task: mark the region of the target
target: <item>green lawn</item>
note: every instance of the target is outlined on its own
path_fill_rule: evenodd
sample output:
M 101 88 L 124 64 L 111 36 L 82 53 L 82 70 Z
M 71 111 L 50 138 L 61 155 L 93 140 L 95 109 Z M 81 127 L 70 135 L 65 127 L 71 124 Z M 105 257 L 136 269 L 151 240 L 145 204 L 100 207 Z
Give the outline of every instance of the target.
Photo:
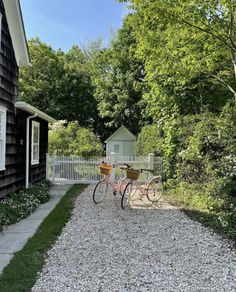
M 74 185 L 65 195 L 57 205 L 53 211 L 47 216 L 40 226 L 36 233 L 27 243 L 21 251 L 17 252 L 9 264 L 4 270 L 0 278 L 0 291 L 5 292 L 10 292 L 29 291 L 36 281 L 37 273 L 41 271 L 43 267 L 46 253 L 54 243 L 60 234 L 62 229 L 70 218 L 74 205 L 77 196 L 85 189 L 86 185 Z

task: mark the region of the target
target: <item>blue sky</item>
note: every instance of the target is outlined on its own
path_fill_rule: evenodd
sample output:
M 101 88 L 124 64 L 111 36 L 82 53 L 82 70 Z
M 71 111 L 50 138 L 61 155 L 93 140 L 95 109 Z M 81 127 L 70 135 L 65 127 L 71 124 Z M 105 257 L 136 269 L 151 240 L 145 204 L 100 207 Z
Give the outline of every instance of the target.
M 69 50 L 73 44 L 84 46 L 90 41 L 95 40 L 101 37 L 104 39 L 104 45 L 108 44 L 110 37 L 111 39 L 112 32 L 116 31 L 122 24 L 122 17 L 126 14 L 125 4 L 116 2 L 115 0 L 69 0 L 65 1 L 55 0 L 20 0 L 26 33 L 28 39 L 38 36 L 43 41 L 50 45 L 55 49 L 61 48 L 64 51 Z

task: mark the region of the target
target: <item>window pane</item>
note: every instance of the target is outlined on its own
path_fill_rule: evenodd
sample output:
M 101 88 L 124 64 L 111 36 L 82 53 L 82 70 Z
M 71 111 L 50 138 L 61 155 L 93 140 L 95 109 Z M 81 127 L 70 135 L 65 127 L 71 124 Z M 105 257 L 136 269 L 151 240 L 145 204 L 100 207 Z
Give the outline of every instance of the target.
M 39 141 L 39 127 L 38 126 L 34 126 L 33 129 L 33 143 L 38 143 Z
M 2 138 L 3 132 L 3 114 L 4 113 L 0 112 L 0 138 Z
M 0 140 L 0 166 L 2 166 L 3 160 L 3 146 L 2 148 L 3 144 L 2 146 L 3 142 L 4 141 Z
M 117 151 L 118 153 L 119 149 L 119 145 L 114 145 L 114 151 Z
M 33 145 L 33 159 L 34 161 L 38 161 L 39 159 L 39 146 L 37 145 Z

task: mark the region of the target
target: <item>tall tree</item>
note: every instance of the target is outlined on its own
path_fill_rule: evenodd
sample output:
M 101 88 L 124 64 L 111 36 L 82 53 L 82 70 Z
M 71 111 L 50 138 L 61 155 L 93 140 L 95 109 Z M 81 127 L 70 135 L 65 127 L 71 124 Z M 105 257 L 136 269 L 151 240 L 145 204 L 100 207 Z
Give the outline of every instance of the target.
M 94 88 L 93 88 L 91 80 L 91 74 L 89 65 L 88 60 L 84 52 L 77 46 L 73 46 L 68 52 L 60 55 L 59 59 L 64 71 L 60 84 L 61 94 L 57 97 L 57 102 L 59 109 L 58 115 L 62 118 L 66 117 L 67 121 L 71 121 L 75 120 L 79 121 L 80 125 L 93 127 L 94 123 L 96 122 L 98 117 L 97 108 L 97 103 L 93 95 Z
M 55 51 L 48 45 L 36 38 L 29 41 L 29 47 L 32 63 L 32 67 L 25 68 L 21 68 L 20 73 L 20 95 L 21 99 L 26 101 L 57 119 L 64 119 L 68 121 L 77 120 L 80 125 L 96 129 L 99 120 L 97 108 L 97 102 L 93 95 L 94 89 L 91 80 L 91 71 L 87 55 L 77 46 L 73 46 L 67 53 L 60 51 Z
M 35 106 L 41 110 L 57 118 L 58 118 L 57 104 L 56 99 L 61 94 L 60 89 L 60 82 L 62 78 L 64 71 L 56 52 L 51 47 L 44 43 L 39 40 L 39 38 L 31 39 L 28 44 L 31 57 L 32 67 L 24 67 L 20 68 L 20 77 L 19 81 L 20 91 L 20 98 L 25 101 Z
M 148 0 L 144 1 L 136 0 L 131 0 L 133 17 L 131 19 L 135 28 L 135 34 L 138 44 L 138 54 L 141 58 L 145 58 L 146 82 L 149 89 L 146 95 L 146 99 L 148 103 L 149 114 L 159 120 L 165 114 L 169 120 L 170 114 L 177 112 L 181 114 L 196 113 L 203 111 L 206 107 L 211 111 L 218 111 L 232 95 L 234 93 L 235 81 L 232 63 L 232 46 L 229 42 L 229 38 L 222 39 L 222 35 L 227 35 L 229 28 L 226 24 L 229 20 L 229 6 L 225 5 L 226 1 L 198 1 L 192 0 L 187 2 L 179 0 L 170 1 Z
M 97 56 L 94 61 L 93 68 L 93 75 L 92 79 L 95 87 L 95 96 L 98 101 L 98 107 L 100 116 L 105 118 L 109 127 L 117 127 L 123 124 L 129 128 L 132 132 L 137 133 L 140 129 L 142 117 L 141 111 L 143 106 L 141 100 L 144 89 L 144 84 L 143 80 L 144 76 L 144 71 L 143 62 L 135 56 L 136 44 L 131 23 L 126 20 L 125 19 L 122 28 L 118 31 L 117 35 L 112 42 L 110 47 L 102 50 Z

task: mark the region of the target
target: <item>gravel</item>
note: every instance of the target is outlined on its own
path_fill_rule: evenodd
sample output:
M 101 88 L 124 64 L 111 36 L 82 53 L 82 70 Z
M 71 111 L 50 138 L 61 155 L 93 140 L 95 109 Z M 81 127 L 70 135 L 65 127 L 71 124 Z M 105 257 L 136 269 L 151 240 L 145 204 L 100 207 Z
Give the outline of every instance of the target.
M 180 211 L 162 202 L 154 207 L 145 201 L 139 202 L 130 209 L 122 210 L 120 206 L 120 196 L 109 195 L 100 205 L 95 205 L 92 200 L 93 186 L 89 186 L 78 198 L 72 216 L 55 244 L 48 253 L 45 266 L 32 290 L 41 292 L 66 291 L 159 291 L 236 291 L 236 254 L 229 244 L 219 236 L 200 224 L 191 220 Z

